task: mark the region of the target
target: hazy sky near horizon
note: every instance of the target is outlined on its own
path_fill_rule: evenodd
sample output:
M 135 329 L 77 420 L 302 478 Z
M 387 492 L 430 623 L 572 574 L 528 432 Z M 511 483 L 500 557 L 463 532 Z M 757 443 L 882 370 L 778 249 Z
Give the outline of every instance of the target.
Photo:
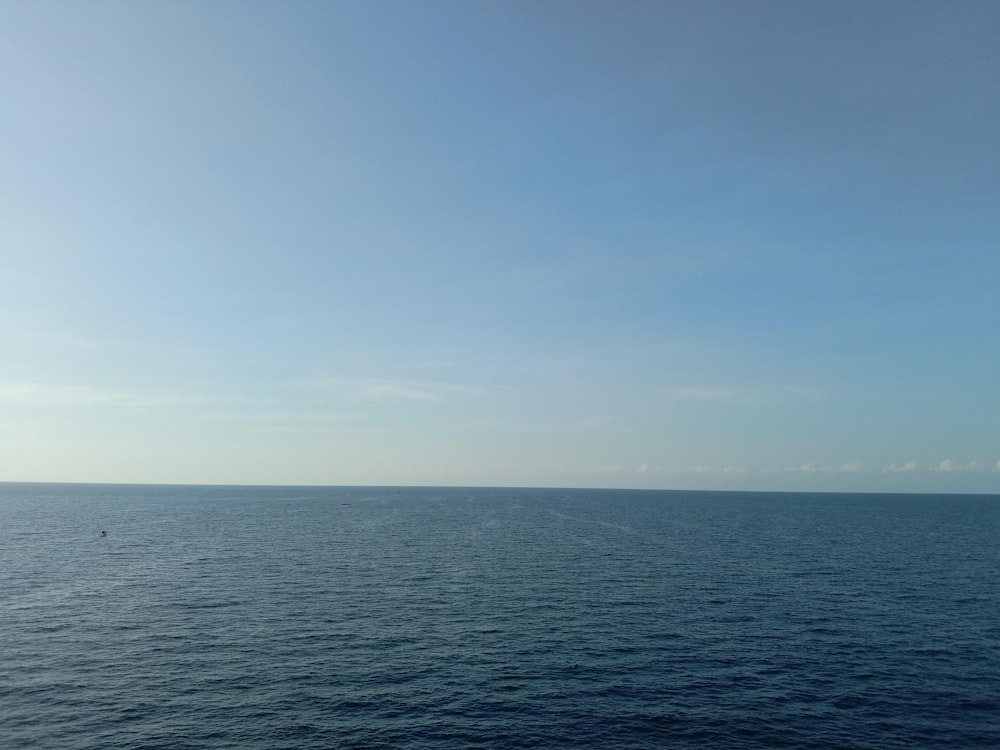
M 975 1 L 591 2 L 586 0 L 505 2 L 41 2 L 5 3 L 0 24 L 0 481 L 528 485 L 820 490 L 1000 491 L 1000 3 Z

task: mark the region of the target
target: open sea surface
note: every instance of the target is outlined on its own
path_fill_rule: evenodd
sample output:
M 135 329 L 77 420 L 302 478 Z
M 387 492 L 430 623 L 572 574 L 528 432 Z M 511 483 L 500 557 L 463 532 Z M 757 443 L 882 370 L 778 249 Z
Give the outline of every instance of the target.
M 0 484 L 0 747 L 11 750 L 416 748 L 1000 748 L 1000 497 L 425 488 L 281 488 Z

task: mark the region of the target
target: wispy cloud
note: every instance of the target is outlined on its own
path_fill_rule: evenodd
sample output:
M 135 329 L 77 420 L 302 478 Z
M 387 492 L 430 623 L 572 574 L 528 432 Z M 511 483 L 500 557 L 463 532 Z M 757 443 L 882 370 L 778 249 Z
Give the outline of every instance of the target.
M 121 394 L 114 392 L 91 387 L 61 384 L 42 384 L 27 382 L 0 382 L 0 403 L 13 406 L 47 407 L 56 408 L 61 407 L 90 406 L 114 402 L 121 399 Z
M 95 349 L 103 344 L 100 340 L 81 336 L 47 330 L 36 327 L 24 325 L 8 319 L 3 319 L 0 325 L 0 340 L 10 344 L 29 344 L 35 346 L 43 345 L 47 347 L 81 349 Z
M 666 392 L 668 397 L 677 401 L 733 401 L 742 400 L 748 398 L 748 393 L 745 389 L 728 386 L 684 386 L 668 388 Z
M 765 402 L 783 399 L 814 399 L 824 396 L 823 392 L 810 386 L 794 385 L 755 387 L 743 385 L 709 384 L 694 384 L 696 385 L 673 386 L 667 387 L 664 392 L 668 399 L 680 402 L 723 402 L 738 403 Z
M 361 395 L 364 399 L 374 401 L 390 401 L 394 400 L 415 401 L 429 401 L 442 402 L 448 400 L 445 389 L 439 386 L 429 387 L 425 384 L 421 385 L 393 382 L 364 385 L 361 390 Z
M 155 389 L 116 389 L 93 386 L 61 383 L 22 382 L 0 382 L 0 404 L 9 406 L 53 409 L 94 407 L 111 405 L 138 408 L 154 408 L 207 402 L 205 397 L 173 393 Z
M 467 422 L 460 425 L 463 429 L 469 429 L 481 431 L 511 433 L 564 435 L 597 430 L 607 425 L 611 424 L 612 420 L 600 417 L 581 417 L 576 419 L 544 421 L 538 420 L 502 419 Z
M 307 381 L 306 385 L 316 388 L 344 391 L 357 400 L 373 402 L 405 401 L 418 402 L 436 402 L 441 403 L 481 394 L 480 390 L 470 386 L 448 382 L 381 378 L 331 378 Z
M 365 420 L 362 414 L 334 412 L 328 413 L 303 413 L 292 411 L 278 411 L 254 412 L 239 411 L 237 412 L 216 412 L 203 415 L 206 419 L 218 422 L 228 422 L 237 423 L 259 431 L 277 431 L 281 432 L 298 431 L 314 431 L 318 432 L 341 429 L 345 426 L 356 427 Z

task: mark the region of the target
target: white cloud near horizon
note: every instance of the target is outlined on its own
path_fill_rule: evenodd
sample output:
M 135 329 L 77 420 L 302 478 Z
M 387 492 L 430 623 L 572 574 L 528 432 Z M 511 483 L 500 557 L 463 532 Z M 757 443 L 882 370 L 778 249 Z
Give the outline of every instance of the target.
M 939 463 L 935 470 L 944 473 L 967 472 L 976 472 L 984 470 L 984 466 L 981 462 L 974 460 L 964 463 L 957 462 L 947 457 Z

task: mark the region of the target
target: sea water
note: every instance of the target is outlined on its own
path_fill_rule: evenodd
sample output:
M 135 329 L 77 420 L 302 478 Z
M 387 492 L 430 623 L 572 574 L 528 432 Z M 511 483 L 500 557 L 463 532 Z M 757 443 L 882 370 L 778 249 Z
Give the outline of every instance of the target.
M 406 748 L 1000 748 L 1000 497 L 659 492 L 504 489 L 183 487 L 0 484 L 0 747 L 20 750 Z

